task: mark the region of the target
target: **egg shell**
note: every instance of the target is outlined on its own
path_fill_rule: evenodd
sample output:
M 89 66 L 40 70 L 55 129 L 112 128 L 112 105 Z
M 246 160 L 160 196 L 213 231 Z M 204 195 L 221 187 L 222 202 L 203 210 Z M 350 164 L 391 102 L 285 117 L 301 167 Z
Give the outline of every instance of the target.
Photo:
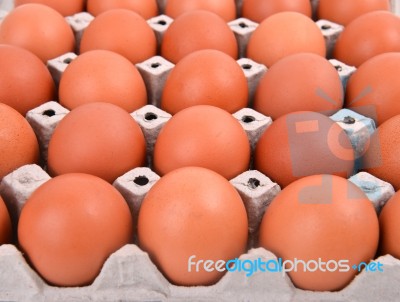
M 7 104 L 15 109 L 24 116 L 30 110 L 54 98 L 55 96 L 55 86 L 49 71 L 39 58 L 29 51 L 22 48 L 10 45 L 0 45 L 0 67 L 2 71 L 0 74 L 0 97 L 1 103 Z
M 72 110 L 80 105 L 95 102 L 104 102 L 111 103 L 120 107 L 129 112 L 131 112 L 143 106 L 147 103 L 147 95 L 144 81 L 137 69 L 130 61 L 117 53 L 107 50 L 93 50 L 82 54 L 69 63 L 62 75 L 59 86 L 59 98 L 60 104 Z
M 116 52 L 124 56 L 134 64 L 138 63 L 156 55 L 157 47 L 157 43 L 155 34 L 144 18 L 135 12 L 125 9 L 112 9 L 101 14 L 94 19 L 85 30 L 82 36 L 80 47 L 80 52 L 84 53 L 91 50 L 100 49 L 108 50 Z
M 286 11 L 302 13 L 306 16 L 311 18 L 312 10 L 310 0 L 301 0 L 297 1 L 285 0 L 271 0 L 267 1 L 261 0 L 243 0 L 242 12 L 242 16 L 246 18 L 250 19 L 256 22 L 261 22 L 272 15 L 282 12 L 288 12 Z
M 12 108 L 0 102 L 0 159 L 0 180 L 5 176 L 14 170 L 26 164 L 37 163 L 39 160 L 39 146 L 34 132 L 29 124 L 19 112 Z
M 91 103 L 77 107 L 65 116 L 56 128 L 50 140 L 48 150 L 48 168 L 51 175 L 58 175 L 77 172 L 91 174 L 102 178 L 111 183 L 118 177 L 132 169 L 143 165 L 145 161 L 146 149 L 144 136 L 139 126 L 127 112 L 117 106 L 106 103 Z
M 232 58 L 237 59 L 238 55 L 238 46 L 234 35 L 225 21 L 220 17 L 212 12 L 201 10 L 187 12 L 176 18 L 165 33 L 161 47 L 161 55 L 168 60 L 175 64 L 188 54 L 197 50 L 206 49 L 214 49 L 222 51 L 231 56 Z
M 67 1 L 49 0 L 14 0 L 14 4 L 16 7 L 22 5 L 30 3 L 34 3 L 41 4 L 48 6 L 54 9 L 60 13 L 64 16 L 68 16 L 81 12 L 85 10 L 85 0 L 71 0 Z
M 169 113 L 174 114 L 186 108 L 197 105 L 212 105 L 223 109 L 231 113 L 247 106 L 248 100 L 248 88 L 245 76 L 241 68 L 233 58 L 221 51 L 209 49 L 195 51 L 189 54 L 179 61 L 171 71 L 166 80 L 162 94 L 161 101 L 161 108 Z
M 3 200 L 0 195 L 0 245 L 11 242 L 12 236 L 12 230 L 10 216 L 7 208 Z
M 73 173 L 53 178 L 42 185 L 32 194 L 23 207 L 18 225 L 18 238 L 21 248 L 26 254 L 33 266 L 46 281 L 52 284 L 60 286 L 76 286 L 90 284 L 98 274 L 108 256 L 126 244 L 132 241 L 133 229 L 132 219 L 128 206 L 120 193 L 108 183 L 97 177 L 85 174 Z
M 140 247 L 146 251 L 168 279 L 175 284 L 184 285 L 208 285 L 216 282 L 222 277 L 223 273 L 217 271 L 207 272 L 204 269 L 188 272 L 188 258 L 193 255 L 198 259 L 226 260 L 235 258 L 245 251 L 247 242 L 248 223 L 245 208 L 239 194 L 229 182 L 218 174 L 207 169 L 196 167 L 185 167 L 174 171 L 161 178 L 150 190 L 143 202 L 139 213 L 138 226 L 138 234 Z
M 45 62 L 69 51 L 74 51 L 75 43 L 74 36 L 72 30 L 61 14 L 49 7 L 41 4 L 26 4 L 13 9 L 2 22 L 0 29 L 0 43 L 13 45 L 22 47 L 32 52 Z
M 368 13 L 357 18 L 348 24 L 337 40 L 334 50 L 333 56 L 344 63 L 358 67 L 369 59 L 380 54 L 390 52 L 400 52 L 400 18 L 392 13 L 385 11 L 376 11 Z
M 87 0 L 87 11 L 93 15 L 96 16 L 106 11 L 114 9 L 124 9 L 131 10 L 139 14 L 145 19 L 149 19 L 157 15 L 158 11 L 157 0 L 149 0 L 145 1 L 137 0 L 112 0 L 114 1 L 106 0 Z
M 250 145 L 246 134 L 239 122 L 230 114 L 219 108 L 207 105 L 199 105 L 182 110 L 171 118 L 159 133 L 154 149 L 153 163 L 156 172 L 161 175 L 165 174 L 179 168 L 189 166 L 197 166 L 210 169 L 229 179 L 233 178 L 248 169 L 250 160 Z
M 223 18 L 226 22 L 230 21 L 236 18 L 236 6 L 234 0 L 222 0 L 218 1 L 210 0 L 189 0 L 185 1 L 177 0 L 168 0 L 165 7 L 165 14 L 173 18 L 176 18 L 186 12 L 196 10 L 204 10 L 212 12 L 218 15 Z
M 277 182 L 281 187 L 285 187 L 294 181 L 306 176 L 318 174 L 334 174 L 343 177 L 348 177 L 352 175 L 354 164 L 354 152 L 350 140 L 342 128 L 329 118 L 319 113 L 305 112 L 297 112 L 282 116 L 273 122 L 271 126 L 264 132 L 257 144 L 255 152 L 255 168 Z
M 363 262 L 368 262 L 374 258 L 378 246 L 379 234 L 379 228 L 378 219 L 374 208 L 363 192 L 351 182 L 338 176 L 324 175 L 316 175 L 307 177 L 294 182 L 283 190 L 272 202 L 265 213 L 260 228 L 260 245 L 271 251 L 284 260 L 302 260 L 306 262 L 321 259 L 326 263 L 331 260 L 347 260 L 349 266 Z M 331 271 L 326 268 L 306 271 L 305 272 L 300 264 L 298 270 L 289 272 L 292 281 L 298 288 L 316 291 L 335 291 L 344 288 L 356 276 L 356 271 L 351 269 L 347 271 Z
M 273 15 L 261 22 L 250 38 L 247 49 L 247 56 L 256 62 L 261 63 L 269 67 L 280 59 L 291 54 L 303 52 L 310 52 L 325 57 L 326 51 L 325 41 L 321 32 L 314 22 L 309 18 L 297 12 L 281 12 Z
M 400 213 L 400 208 L 399 191 L 397 191 L 389 200 L 384 206 L 380 215 L 379 214 L 380 236 L 380 254 L 384 255 L 389 254 L 396 258 L 400 258 L 400 249 L 399 242 L 400 230 L 398 226 L 399 217 Z
M 371 136 L 370 145 L 363 158 L 363 170 L 379 178 L 392 184 L 396 191 L 400 189 L 400 156 L 399 152 L 400 140 L 400 114 L 391 118 L 378 127 L 377 131 Z
M 318 55 L 311 53 L 299 53 L 284 57 L 269 68 L 268 72 L 261 79 L 257 88 L 254 100 L 254 109 L 274 119 L 276 119 L 285 114 L 297 111 L 312 111 L 324 113 L 332 113 L 343 107 L 343 89 L 341 81 L 335 68 L 324 58 Z
M 327 19 L 340 24 L 344 25 L 348 25 L 352 21 L 358 17 L 367 13 L 374 11 L 380 10 L 384 10 L 388 11 L 390 8 L 390 1 L 386 0 L 355 0 L 351 1 L 341 0 L 334 1 L 328 0 L 319 0 L 318 9 L 318 18 L 323 19 Z
M 400 93 L 400 53 L 395 52 L 378 55 L 370 59 L 360 66 L 349 79 L 346 91 L 345 107 L 375 119 L 378 126 L 390 118 L 400 113 L 400 106 L 398 102 L 398 97 Z

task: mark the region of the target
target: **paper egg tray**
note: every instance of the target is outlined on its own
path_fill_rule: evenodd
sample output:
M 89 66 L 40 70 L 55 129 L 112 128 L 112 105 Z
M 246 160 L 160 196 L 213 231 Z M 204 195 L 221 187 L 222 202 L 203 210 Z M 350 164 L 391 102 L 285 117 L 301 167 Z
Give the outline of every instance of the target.
M 90 286 L 63 288 L 48 285 L 27 263 L 21 252 L 13 245 L 0 245 L 0 301 L 183 301 L 340 301 L 396 301 L 400 293 L 400 261 L 388 255 L 375 259 L 384 265 L 384 272 L 372 273 L 363 271 L 343 290 L 336 292 L 311 292 L 295 288 L 287 275 L 280 273 L 267 273 L 257 272 L 247 278 L 244 272 L 227 273 L 217 284 L 210 286 L 186 287 L 173 285 L 163 276 L 144 251 L 134 244 L 129 244 L 112 254 L 105 263 L 99 275 Z M 118 178 L 113 184 L 126 199 L 135 220 L 144 196 L 160 177 L 151 170 L 151 156 L 158 133 L 172 115 L 159 109 L 159 101 L 165 80 L 174 65 L 161 57 L 157 56 L 136 65 L 147 85 L 149 104 L 131 114 L 143 130 L 147 143 L 149 166 L 134 169 Z M 22 166 L 2 179 L 0 186 L 0 194 L 6 202 L 15 227 L 21 210 L 25 202 L 35 189 L 51 178 L 45 171 L 48 142 L 56 126 L 69 111 L 56 102 L 48 102 L 28 112 L 26 118 L 33 128 L 40 143 L 42 159 L 41 166 L 35 165 Z M 259 224 L 268 205 L 280 191 L 280 187 L 259 171 L 249 170 L 231 180 L 243 199 L 249 218 L 249 251 L 240 259 L 275 259 L 275 255 L 262 248 L 254 248 Z M 361 153 L 368 137 L 375 129 L 374 121 L 346 109 L 330 117 L 341 125 L 349 136 L 356 151 Z M 394 193 L 393 187 L 369 174 L 362 172 L 349 178 L 366 193 L 378 212 L 385 203 Z M 247 134 L 253 151 L 260 136 L 273 121 L 269 118 L 251 109 L 245 108 L 232 115 L 241 123 Z M 250 99 L 267 68 L 247 58 L 242 58 L 237 61 L 248 79 Z M 241 57 L 244 55 L 247 41 L 258 24 L 242 17 L 229 23 L 238 41 Z M 333 46 L 342 29 L 339 25 L 324 20 L 316 22 L 324 34 L 329 50 Z M 47 63 L 56 83 L 70 61 L 77 56 L 73 53 L 68 53 Z M 84 29 L 93 18 L 84 12 L 67 18 L 79 40 Z M 173 20 L 163 14 L 147 21 L 156 32 L 159 42 L 168 26 Z M 355 68 L 331 59 L 332 65 L 337 66 L 344 86 Z M 12 1 L 0 1 L 0 20 L 12 6 Z M 394 0 L 392 7 L 399 14 L 400 1 Z M 348 124 L 343 121 L 348 115 L 354 119 L 354 123 Z M 166 0 L 158 0 L 161 12 Z M 314 8 L 319 1 L 312 0 Z M 242 0 L 237 2 L 239 8 Z

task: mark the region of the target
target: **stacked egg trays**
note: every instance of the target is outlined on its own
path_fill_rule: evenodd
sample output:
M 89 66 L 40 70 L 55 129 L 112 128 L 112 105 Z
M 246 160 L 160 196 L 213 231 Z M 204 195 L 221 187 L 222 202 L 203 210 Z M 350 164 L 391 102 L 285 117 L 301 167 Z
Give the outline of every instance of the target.
M 255 273 L 250 278 L 245 276 L 245 272 L 227 273 L 216 285 L 191 287 L 175 286 L 168 281 L 151 261 L 147 253 L 134 244 L 129 244 L 112 254 L 105 263 L 99 275 L 90 286 L 63 288 L 48 285 L 27 263 L 21 252 L 13 245 L 1 245 L 0 250 L 0 301 L 79 301 L 83 300 L 116 301 L 273 301 L 356 301 L 395 300 L 400 292 L 400 261 L 388 255 L 375 259 L 384 265 L 384 272 L 375 274 L 362 272 L 343 290 L 336 292 L 311 292 L 295 288 L 288 276 L 281 273 Z M 148 191 L 160 177 L 151 170 L 151 161 L 154 144 L 161 129 L 172 116 L 159 108 L 159 101 L 166 78 L 175 65 L 159 56 L 155 56 L 136 65 L 146 84 L 149 104 L 130 114 L 143 130 L 147 144 L 148 167 L 136 168 L 119 177 L 113 184 L 127 201 L 135 221 L 142 201 Z M 0 193 L 7 204 L 15 228 L 20 212 L 25 202 L 36 189 L 51 177 L 45 172 L 48 142 L 55 128 L 69 110 L 52 100 L 28 112 L 26 118 L 36 133 L 41 149 L 42 166 L 26 165 L 4 177 L 0 185 Z M 240 194 L 246 207 L 249 220 L 249 251 L 239 259 L 276 259 L 275 255 L 262 248 L 254 248 L 259 224 L 267 207 L 281 189 L 265 175 L 255 170 L 248 170 L 230 181 Z M 248 82 L 251 101 L 259 81 L 267 70 L 265 66 L 244 57 L 247 42 L 258 24 L 243 17 L 228 23 L 237 39 L 241 59 L 237 61 L 242 68 Z M 366 142 L 375 129 L 374 121 L 344 108 L 331 117 L 343 128 L 350 138 L 356 153 L 361 154 Z M 391 185 L 365 172 L 361 172 L 349 178 L 365 192 L 378 212 L 395 191 Z M 272 122 L 270 118 L 250 108 L 244 108 L 233 114 L 243 127 L 253 151 L 259 138 Z M 344 27 L 326 20 L 318 20 L 317 24 L 324 35 L 329 53 Z M 77 54 L 67 53 L 48 62 L 48 68 L 57 84 L 63 72 Z M 73 29 L 78 43 L 83 31 L 93 19 L 87 12 L 65 18 Z M 170 17 L 162 14 L 148 20 L 160 43 L 164 32 L 173 21 Z M 335 60 L 329 60 L 338 71 L 344 86 L 355 68 Z M 0 7 L 11 9 L 13 4 L 4 1 Z M 158 5 L 162 13 L 165 0 L 159 0 Z M 399 10 L 398 2 L 393 1 L 393 10 Z M 0 19 L 6 15 L 7 11 L 0 11 Z M 313 7 L 318 6 L 318 1 L 312 0 Z M 237 6 L 242 6 L 239 0 Z

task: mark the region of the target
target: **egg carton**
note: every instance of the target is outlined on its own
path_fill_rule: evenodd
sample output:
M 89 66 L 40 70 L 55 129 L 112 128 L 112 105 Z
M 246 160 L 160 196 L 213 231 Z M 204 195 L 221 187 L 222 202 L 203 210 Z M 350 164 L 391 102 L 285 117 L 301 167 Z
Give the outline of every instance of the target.
M 385 265 L 383 273 L 373 274 L 363 271 L 343 290 L 336 292 L 311 292 L 295 288 L 286 274 L 256 272 L 252 277 L 246 277 L 244 272 L 228 273 L 215 285 L 191 287 L 175 286 L 168 281 L 151 261 L 148 255 L 136 245 L 129 244 L 112 254 L 105 263 L 98 277 L 90 286 L 83 287 L 61 288 L 49 285 L 28 265 L 22 253 L 13 245 L 0 245 L 0 301 L 146 301 L 320 301 L 395 301 L 400 291 L 400 264 L 398 260 L 388 255 L 375 259 Z M 134 169 L 118 178 L 113 185 L 123 195 L 129 206 L 135 220 L 142 201 L 148 191 L 160 177 L 152 171 L 151 161 L 154 144 L 159 132 L 172 115 L 160 109 L 160 97 L 166 79 L 174 65 L 160 56 L 156 56 L 136 65 L 145 82 L 150 103 L 131 114 L 143 131 L 147 144 L 148 166 Z M 50 178 L 45 169 L 48 143 L 56 126 L 69 111 L 56 102 L 49 102 L 29 111 L 26 117 L 38 137 L 43 161 L 40 166 L 34 165 L 24 166 L 4 177 L 0 185 L 0 192 L 7 204 L 15 227 L 22 207 L 33 191 Z M 248 170 L 230 181 L 240 194 L 245 205 L 249 220 L 249 251 L 239 259 L 276 259 L 275 255 L 262 248 L 255 248 L 258 228 L 263 215 L 270 202 L 280 191 L 280 187 L 259 171 Z M 249 88 L 249 107 L 259 81 L 267 70 L 265 66 L 244 57 L 247 42 L 258 24 L 238 15 L 238 19 L 228 23 L 237 40 L 241 59 L 237 61 L 245 74 Z M 362 154 L 369 136 L 375 129 L 374 121 L 344 108 L 332 117 L 347 133 L 357 154 Z M 362 171 L 349 179 L 365 192 L 378 213 L 387 200 L 395 193 L 391 185 Z M 243 125 L 253 151 L 258 139 L 271 123 L 271 119 L 250 108 L 244 108 L 232 115 Z M 324 35 L 329 56 L 337 38 L 344 27 L 326 20 L 318 20 L 317 24 Z M 69 53 L 48 62 L 48 67 L 57 85 L 63 72 L 71 61 L 76 57 L 76 53 Z M 83 32 L 93 18 L 89 13 L 80 13 L 65 18 L 73 29 L 77 42 L 81 37 Z M 148 19 L 160 45 L 164 33 L 173 20 L 164 14 Z M 345 88 L 349 77 L 356 69 L 333 59 L 329 61 L 337 68 Z M 0 1 L 0 21 L 12 7 L 12 1 Z M 391 0 L 393 11 L 400 13 L 399 0 Z M 166 0 L 157 0 L 161 14 Z M 314 10 L 320 0 L 311 0 Z M 237 7 L 241 7 L 242 0 L 236 0 Z

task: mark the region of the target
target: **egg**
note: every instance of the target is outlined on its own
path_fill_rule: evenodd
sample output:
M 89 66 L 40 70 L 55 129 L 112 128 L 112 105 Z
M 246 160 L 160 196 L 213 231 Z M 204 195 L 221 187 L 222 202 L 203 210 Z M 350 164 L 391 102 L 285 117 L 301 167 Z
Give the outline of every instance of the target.
M 0 28 L 0 43 L 5 44 L 9 44 L 22 47 L 32 52 L 45 62 L 48 60 L 55 58 L 65 53 L 74 51 L 75 44 L 75 40 L 73 32 L 71 28 L 61 14 L 55 10 L 47 6 L 40 4 L 32 3 L 18 6 L 7 15 L 2 22 Z
M 0 245 L 10 243 L 12 239 L 12 229 L 10 217 L 9 213 L 5 204 L 3 200 L 0 195 Z
M 314 175 L 297 180 L 283 190 L 272 202 L 265 212 L 260 228 L 260 245 L 272 252 L 284 261 L 293 261 L 285 268 L 293 268 L 288 274 L 295 286 L 301 289 L 316 291 L 335 291 L 340 290 L 350 283 L 358 271 L 352 268 L 353 264 L 357 266 L 362 262 L 369 263 L 374 257 L 378 246 L 379 232 L 378 219 L 373 205 L 359 188 L 344 178 L 328 175 Z M 297 271 L 294 270 L 297 261 Z M 307 271 L 303 270 L 306 265 Z
M 383 10 L 390 11 L 390 5 L 389 0 L 354 0 L 350 1 L 346 0 L 319 0 L 317 11 L 318 19 L 326 19 L 336 23 L 341 24 L 346 26 L 348 24 L 353 20 L 362 15 L 370 12 L 379 10 Z
M 345 106 L 364 115 L 374 119 L 378 126 L 395 115 L 400 114 L 400 105 L 398 101 L 400 93 L 400 52 L 394 52 L 378 55 L 368 60 L 360 66 L 350 78 L 347 85 Z
M 300 13 L 306 16 L 311 18 L 312 11 L 311 4 L 310 0 L 299 0 L 295 1 L 289 0 L 271 0 L 267 1 L 261 0 L 244 0 L 242 5 L 242 16 L 249 19 L 259 23 L 268 17 L 272 15 L 280 12 L 284 12 L 291 11 Z
M 273 122 L 262 135 L 257 144 L 255 151 L 255 168 L 269 177 L 283 187 L 287 186 L 291 183 L 303 177 L 318 174 L 332 174 L 344 177 L 350 177 L 353 171 L 354 163 L 354 152 L 350 140 L 342 128 L 328 117 L 319 113 L 302 111 L 304 112 L 295 112 L 282 116 Z
M 309 17 L 297 12 L 283 12 L 272 15 L 261 22 L 250 37 L 247 48 L 247 56 L 257 62 L 265 65 L 269 67 L 282 58 L 295 53 L 306 52 L 314 53 L 323 57 L 326 55 L 326 47 L 324 38 L 321 31 L 313 21 Z
M 20 247 L 39 274 L 51 285 L 62 286 L 82 286 L 90 284 L 97 276 L 107 258 L 114 252 L 126 244 L 132 242 L 133 234 L 133 223 L 129 208 L 123 197 L 113 186 L 101 179 L 91 175 L 73 173 L 56 177 L 48 181 L 38 188 L 28 199 L 22 210 L 18 225 L 18 236 Z
M 36 3 L 46 5 L 54 9 L 60 13 L 64 16 L 69 16 L 81 12 L 85 10 L 85 1 L 87 0 L 70 0 L 66 1 L 52 0 L 14 0 L 14 2 L 15 6 L 19 6 L 25 4 L 32 3 Z
M 400 52 L 400 18 L 392 13 L 385 11 L 375 11 L 363 15 L 357 18 L 347 25 L 336 41 L 333 54 L 335 58 L 349 65 L 358 67 L 369 59 L 380 54 L 390 52 Z
M 38 163 L 39 159 L 39 146 L 34 131 L 21 114 L 11 107 L 0 102 L 0 159 L 0 180 L 5 176 L 21 166 L 28 164 Z
M 161 46 L 161 55 L 168 60 L 175 64 L 180 61 L 183 57 L 197 50 L 206 49 L 215 49 L 226 53 L 235 59 L 238 57 L 238 47 L 235 36 L 223 18 L 211 12 L 203 10 L 194 10 L 182 14 L 173 21 L 164 34 Z
M 188 55 L 178 62 L 169 75 L 167 79 L 162 93 L 161 104 L 161 108 L 172 114 L 174 114 L 185 108 L 196 105 L 212 105 L 226 110 L 232 114 L 242 108 L 246 107 L 248 102 L 248 90 L 247 81 L 243 71 L 234 59 L 221 51 L 208 49 L 196 51 Z
M 219 260 L 226 261 L 240 256 L 246 250 L 248 227 L 247 215 L 242 201 L 237 191 L 228 181 L 215 172 L 200 167 L 186 167 L 171 172 L 161 178 L 150 190 L 144 199 L 139 211 L 138 226 L 138 235 L 140 247 L 147 252 L 164 275 L 174 284 L 187 286 L 200 285 L 209 285 L 218 281 L 224 273 L 216 270 L 207 272 L 202 265 L 197 270 L 193 267 L 188 271 L 188 261 L 191 256 L 196 256 L 191 260 L 210 260 L 215 262 Z
M 333 65 L 324 58 L 318 55 L 310 53 L 301 53 L 290 55 L 276 62 L 265 74 L 258 84 L 254 100 L 254 109 L 274 119 L 275 119 L 285 114 L 297 111 L 317 111 L 326 114 L 335 112 L 343 106 L 343 91 L 342 84 L 337 71 Z
M 400 148 L 399 150 L 400 142 L 400 115 L 396 115 L 381 124 L 371 137 L 366 151 L 363 158 L 363 166 L 364 170 L 377 177 L 392 184 L 396 190 L 400 190 Z
M 248 169 L 250 158 L 250 146 L 246 133 L 238 121 L 230 114 L 219 108 L 207 105 L 198 105 L 183 110 L 173 116 L 166 124 L 160 132 L 155 144 L 153 160 L 156 172 L 163 175 L 175 169 L 187 166 L 197 166 L 210 169 L 229 179 L 234 177 Z
M 62 105 L 70 109 L 73 109 L 80 105 L 93 102 L 104 102 L 111 103 L 120 107 L 129 112 L 132 112 L 147 104 L 147 94 L 144 81 L 136 67 L 127 59 L 116 53 L 105 50 L 93 50 L 80 55 L 70 63 L 64 72 L 61 77 L 59 88 L 59 100 Z
M 149 25 L 143 17 L 136 13 L 127 9 L 112 9 L 101 14 L 94 19 L 85 30 L 82 36 L 80 47 L 80 52 L 84 53 L 91 50 L 100 49 L 113 51 L 122 55 L 135 64 L 143 61 L 155 55 L 157 50 L 157 43 L 155 34 Z
M 188 0 L 184 1 L 178 0 L 167 0 L 165 8 L 165 14 L 175 19 L 182 14 L 186 12 L 200 9 L 210 11 L 215 13 L 221 17 L 227 22 L 232 20 L 236 18 L 236 5 L 234 0 L 221 0 L 217 1 L 211 0 Z
M 158 11 L 157 0 L 145 0 L 147 1 L 139 0 L 87 0 L 87 11 L 94 16 L 96 16 L 106 11 L 113 9 L 120 8 L 132 10 L 142 16 L 143 18 L 148 19 L 157 15 Z
M 91 103 L 77 107 L 65 116 L 56 128 L 50 140 L 48 150 L 48 166 L 49 172 L 53 175 L 57 175 L 76 172 L 91 174 L 102 178 L 111 183 L 118 177 L 132 169 L 143 165 L 145 161 L 146 146 L 144 136 L 139 126 L 129 114 L 124 110 L 112 104 L 106 103 Z
M 55 88 L 53 80 L 49 71 L 40 59 L 30 52 L 22 48 L 10 45 L 0 45 L 0 101 L 12 107 L 24 116 L 30 110 L 44 103 L 53 99 L 55 95 Z
M 383 255 L 389 254 L 398 259 L 400 258 L 400 230 L 398 222 L 400 218 L 400 194 L 398 190 L 389 200 L 384 206 L 379 216 L 380 236 L 380 254 Z

